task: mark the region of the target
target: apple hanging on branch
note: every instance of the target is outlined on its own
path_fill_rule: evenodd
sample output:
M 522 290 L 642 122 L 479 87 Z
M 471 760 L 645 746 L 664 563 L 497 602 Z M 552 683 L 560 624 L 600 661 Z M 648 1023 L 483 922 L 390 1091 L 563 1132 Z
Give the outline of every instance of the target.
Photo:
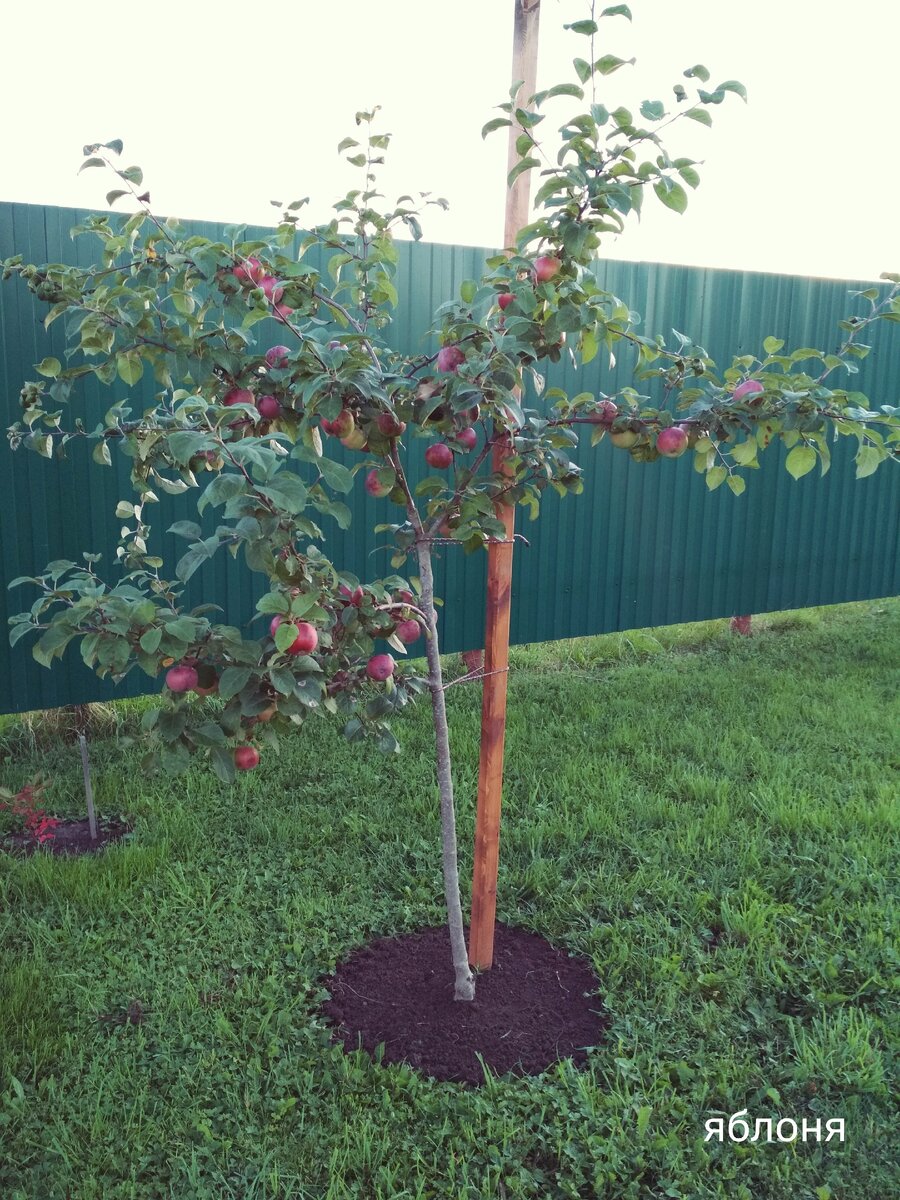
M 684 120 L 710 125 L 710 109 L 744 88 L 731 80 L 708 92 L 706 68 L 691 66 L 673 88 L 674 104 L 646 100 L 637 119 L 626 107 L 585 103 L 584 85 L 600 86 L 623 61 L 609 55 L 592 63 L 576 57 L 576 79 L 502 105 L 483 133 L 517 123 L 522 156 L 509 175 L 541 169 L 536 219 L 520 233 L 514 252 L 488 258 L 482 279 L 466 281 L 435 315 L 436 351 L 415 356 L 392 349 L 383 333 L 397 304 L 395 230 L 403 226 L 420 238 L 419 214 L 407 196 L 383 213 L 374 208 L 376 169 L 391 139 L 373 128 L 376 110 L 356 114 L 366 144 L 348 137 L 338 149 L 363 171 L 363 185 L 338 202 L 332 222 L 303 231 L 298 200 L 284 208 L 278 228 L 258 239 L 230 226 L 220 241 L 193 235 L 151 211 L 139 167 L 120 167 L 121 141 L 87 146 L 84 167 L 112 170 L 117 182 L 107 201 L 130 196 L 137 209 L 118 227 L 93 214 L 72 231 L 98 240 L 94 266 L 28 265 L 18 254 L 3 262 L 3 277 L 21 279 L 49 308 L 47 324 L 67 314 L 68 365 L 47 356 L 22 390 L 22 419 L 8 431 L 10 444 L 53 458 L 74 438 L 92 442 L 94 461 L 108 467 L 115 447 L 128 456 L 134 496 L 117 504 L 119 580 L 109 585 L 96 572 L 97 554 L 52 563 L 27 582 L 41 593 L 32 609 L 11 619 L 11 642 L 37 631 L 34 658 L 48 668 L 75 641 L 87 665 L 118 682 L 136 667 L 168 686 L 144 717 L 145 769 L 179 772 L 201 756 L 225 783 L 258 766 L 261 752 L 323 714 L 337 716 L 351 741 L 373 740 L 384 752 L 398 749 L 389 719 L 422 692 L 431 696 L 447 908 L 457 1000 L 472 1000 L 475 983 L 467 961 L 457 863 L 454 797 L 432 566 L 432 546 L 448 540 L 471 552 L 505 535 L 495 504 L 524 505 L 535 518 L 547 487 L 563 495 L 582 491 L 582 467 L 573 460 L 581 424 L 642 462 L 688 454 L 709 485 L 743 492 L 746 472 L 774 441 L 786 445 L 785 467 L 796 479 L 829 462 L 828 435 L 856 438 L 858 477 L 898 454 L 900 410 L 869 401 L 836 381 L 869 351 L 861 336 L 878 321 L 900 321 L 900 275 L 859 294 L 836 352 L 786 348 L 778 337 L 720 367 L 688 335 L 647 336 L 625 302 L 600 287 L 590 268 L 606 234 L 618 234 L 649 194 L 679 213 L 699 180 L 694 160 L 669 154 L 661 134 Z M 396 574 L 364 583 L 339 569 L 320 548 L 331 520 L 344 528 L 350 513 L 342 501 L 361 475 L 375 504 L 399 504 L 402 518 L 376 526 L 390 536 L 392 571 L 412 565 L 413 579 Z M 223 548 L 267 581 L 254 637 L 212 618 L 216 604 L 185 610 L 184 587 Z M 635 354 L 635 383 L 609 395 L 546 389 L 536 366 L 566 354 L 576 366 L 629 346 Z M 62 426 L 60 406 L 77 397 L 81 378 L 133 389 L 144 376 L 153 377 L 159 401 L 148 409 L 120 398 L 96 426 Z M 147 513 L 161 492 L 196 496 L 197 518 L 170 526 L 188 545 L 172 574 L 151 550 Z M 558 165 L 541 167 L 535 133 L 548 105 L 569 101 Z M 426 442 L 425 460 L 438 473 L 412 486 L 404 457 L 415 442 Z M 379 648 L 382 640 L 401 656 L 422 638 L 427 658 L 424 674 Z M 329 437 L 359 456 L 350 468 L 329 456 Z M 324 274 L 303 259 L 314 246 L 330 255 Z M 572 25 L 575 36 L 595 36 L 600 18 Z M 507 451 L 503 472 L 492 466 L 497 444 Z M 601 17 L 628 14 L 620 5 Z

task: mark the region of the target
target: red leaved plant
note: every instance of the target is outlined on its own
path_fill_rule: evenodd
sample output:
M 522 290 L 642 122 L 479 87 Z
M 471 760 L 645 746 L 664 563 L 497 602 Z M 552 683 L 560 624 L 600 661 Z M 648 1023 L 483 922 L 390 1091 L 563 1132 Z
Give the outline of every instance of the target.
M 38 777 L 15 793 L 0 787 L 0 810 L 8 810 L 21 825 L 27 835 L 40 845 L 53 839 L 57 827 L 60 823 L 59 819 L 48 815 L 40 805 L 46 784 Z

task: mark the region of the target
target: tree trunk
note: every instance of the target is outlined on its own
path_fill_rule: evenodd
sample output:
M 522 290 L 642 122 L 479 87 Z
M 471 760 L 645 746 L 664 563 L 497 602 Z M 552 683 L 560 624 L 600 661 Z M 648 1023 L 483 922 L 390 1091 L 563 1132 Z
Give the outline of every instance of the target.
M 475 994 L 475 980 L 469 966 L 463 923 L 457 854 L 457 843 L 449 737 L 438 643 L 430 544 L 420 541 L 417 551 L 422 589 L 422 607 L 429 620 L 426 646 L 435 736 L 437 777 L 440 797 L 443 852 L 443 877 L 455 979 L 454 1000 L 471 1002 Z

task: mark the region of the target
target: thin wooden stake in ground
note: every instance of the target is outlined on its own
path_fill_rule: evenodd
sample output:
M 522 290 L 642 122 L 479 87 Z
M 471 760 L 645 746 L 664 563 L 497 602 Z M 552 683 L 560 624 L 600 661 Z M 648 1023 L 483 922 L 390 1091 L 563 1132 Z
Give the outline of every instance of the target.
M 499 853 L 499 839 L 505 735 L 513 547 L 514 507 L 500 504 L 495 510 L 505 529 L 504 540 L 489 545 L 482 722 L 469 953 L 469 961 L 474 968 L 487 969 L 492 966 Z M 512 82 L 521 84 L 517 97 L 520 105 L 527 105 L 536 88 L 540 0 L 515 0 Z M 507 194 L 504 241 L 507 252 L 514 251 L 517 232 L 528 223 L 530 197 L 528 172 L 519 175 Z M 510 128 L 508 171 L 519 161 L 515 143 L 523 130 L 515 121 Z M 500 444 L 494 446 L 493 470 L 505 473 L 506 447 Z
M 93 797 L 87 743 L 84 733 L 80 732 L 78 736 L 82 762 L 86 804 L 91 841 L 97 841 L 97 825 Z

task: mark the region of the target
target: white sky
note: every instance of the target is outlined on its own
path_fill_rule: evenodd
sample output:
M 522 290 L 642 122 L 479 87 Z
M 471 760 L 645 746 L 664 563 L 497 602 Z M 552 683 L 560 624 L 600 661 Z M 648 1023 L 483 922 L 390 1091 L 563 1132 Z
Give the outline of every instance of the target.
M 0 199 L 100 208 L 114 181 L 98 170 L 77 177 L 83 143 L 123 138 L 127 163 L 141 164 L 157 211 L 183 217 L 271 223 L 277 211 L 267 202 L 312 196 L 312 219 L 326 219 L 330 203 L 359 182 L 360 173 L 333 153 L 338 140 L 355 132 L 354 111 L 381 103 L 384 129 L 394 136 L 381 186 L 390 202 L 403 192 L 431 191 L 450 200 L 450 212 L 427 209 L 423 221 L 426 240 L 495 247 L 502 241 L 506 131 L 481 139 L 480 129 L 508 94 L 513 0 L 263 0 L 233 9 L 212 0 L 158 0 L 138 5 L 122 0 L 39 0 L 9 5 L 4 14 L 0 104 L 5 120 Z M 747 85 L 750 105 L 733 96 L 712 111 L 713 130 L 686 121 L 675 126 L 669 150 L 705 160 L 700 187 L 682 218 L 647 198 L 644 219 L 601 251 L 611 257 L 863 279 L 900 269 L 897 48 L 900 43 L 900 0 L 631 0 L 635 21 L 603 20 L 597 51 L 639 60 L 603 81 L 598 99 L 611 108 L 648 98 L 669 100 L 684 68 L 703 61 L 713 73 L 709 86 L 733 77 Z M 570 59 L 587 55 L 587 39 L 562 30 L 562 24 L 588 16 L 589 0 L 542 0 L 539 87 L 574 79 Z M 569 100 L 550 103 L 545 127 L 562 123 Z

